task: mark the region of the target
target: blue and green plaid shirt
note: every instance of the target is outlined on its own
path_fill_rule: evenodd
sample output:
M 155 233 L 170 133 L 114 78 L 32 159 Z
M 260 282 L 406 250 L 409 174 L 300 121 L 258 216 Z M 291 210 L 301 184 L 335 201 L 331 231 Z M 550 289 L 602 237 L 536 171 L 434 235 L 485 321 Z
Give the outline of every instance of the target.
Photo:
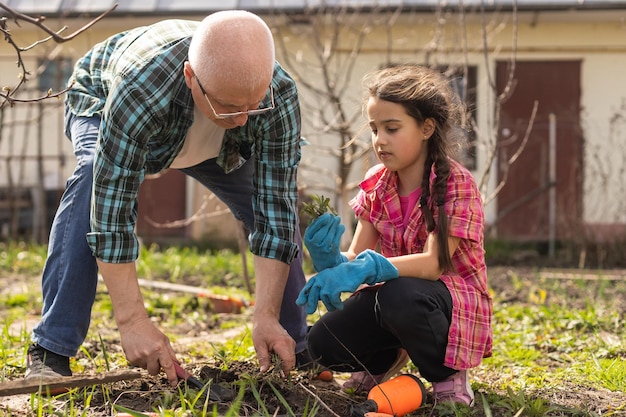
M 167 20 L 153 25 L 134 29 L 114 36 L 96 45 L 76 63 L 73 77 L 75 84 L 67 94 L 66 103 L 70 111 L 79 116 L 101 115 L 102 119 L 94 163 L 94 178 L 91 211 L 91 231 L 86 238 L 96 258 L 111 263 L 127 263 L 138 259 L 139 245 L 134 231 L 137 218 L 138 190 L 146 174 L 156 173 L 169 167 L 182 147 L 187 132 L 193 121 L 194 104 L 190 90 L 184 82 L 183 65 L 187 58 L 190 41 L 198 22 L 178 20 Z M 301 122 L 298 96 L 295 83 L 277 63 L 272 82 L 275 95 L 275 110 L 250 118 L 245 126 L 226 130 L 218 164 L 227 172 L 237 169 L 254 154 L 256 162 L 254 180 L 253 205 L 256 227 L 251 236 L 251 251 L 257 255 L 290 263 L 299 251 L 294 239 L 297 211 L 297 167 L 301 158 L 300 141 Z

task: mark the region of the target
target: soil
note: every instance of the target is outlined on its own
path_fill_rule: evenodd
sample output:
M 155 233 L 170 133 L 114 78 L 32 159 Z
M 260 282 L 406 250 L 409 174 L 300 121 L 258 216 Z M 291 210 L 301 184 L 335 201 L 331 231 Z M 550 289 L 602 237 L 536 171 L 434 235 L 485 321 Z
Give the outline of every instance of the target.
M 312 415 L 313 408 L 317 417 L 346 417 L 351 415 L 351 409 L 366 400 L 365 395 L 341 392 L 341 384 L 348 374 L 336 374 L 331 382 L 315 380 L 313 374 L 295 371 L 286 377 L 276 369 L 264 374 L 259 374 L 257 361 L 222 361 L 218 358 L 206 362 L 183 366 L 203 383 L 216 384 L 231 391 L 236 399 L 209 400 L 201 392 L 182 383 L 178 386 L 184 395 L 170 387 L 165 378 L 148 376 L 137 380 L 118 382 L 86 392 L 93 393 L 86 416 L 110 416 L 115 413 L 111 407 L 124 407 L 135 411 L 150 412 L 160 409 L 194 410 L 175 415 L 203 415 L 204 408 L 210 416 L 214 411 L 223 416 L 236 401 L 240 402 L 239 415 L 291 416 Z M 559 287 L 563 291 L 547 291 L 545 303 L 558 303 L 574 308 L 583 308 L 602 293 L 611 292 L 611 308 L 620 313 L 623 319 L 626 315 L 626 271 L 608 272 L 605 276 L 610 284 L 585 277 L 565 271 L 539 272 L 530 268 L 490 268 L 490 286 L 499 303 L 524 303 L 537 294 L 539 288 L 546 288 L 546 281 Z M 626 416 L 626 393 L 606 390 L 578 385 L 552 387 L 548 382 L 541 390 L 529 387 L 523 391 L 528 397 L 523 404 L 531 404 L 533 398 L 539 398 L 554 408 L 540 414 L 519 414 L 524 415 L 569 416 Z M 477 403 L 470 415 L 439 405 L 434 405 L 427 395 L 422 407 L 409 415 L 422 417 L 455 415 L 490 416 L 514 416 L 517 410 L 512 410 L 501 399 L 511 399 L 511 393 L 496 391 L 493 387 L 501 387 L 503 374 L 511 378 L 511 371 L 501 374 L 492 368 L 478 367 L 472 374 Z M 27 416 L 36 415 L 29 395 L 0 398 L 0 416 Z M 184 325 L 176 343 L 180 346 L 213 331 L 206 327 L 197 331 Z M 549 373 L 551 367 L 562 368 L 565 364 L 553 355 L 546 355 L 541 372 Z M 68 398 L 60 396 L 57 414 L 67 406 Z M 78 404 L 89 395 L 77 395 L 75 400 Z M 483 401 L 488 401 L 490 412 L 484 411 Z M 617 360 L 624 360 L 626 353 L 623 349 Z M 120 349 L 114 342 L 107 349 Z M 182 405 L 181 398 L 187 399 Z
M 293 373 L 286 379 L 276 371 L 260 376 L 256 362 L 230 362 L 227 369 L 217 366 L 204 365 L 197 371 L 190 369 L 202 381 L 212 381 L 209 387 L 217 384 L 236 396 L 243 388 L 239 415 L 269 415 L 273 416 L 294 415 L 311 415 L 311 407 L 317 407 L 316 416 L 322 417 L 331 416 L 350 416 L 350 406 L 364 400 L 364 396 L 344 394 L 337 380 L 326 382 L 313 379 L 312 375 L 304 373 Z M 161 401 L 164 394 L 172 391 L 164 379 L 139 382 L 137 388 L 119 390 L 120 398 L 117 404 L 135 410 L 151 411 Z M 223 400 L 208 401 L 210 411 L 215 406 L 219 415 L 225 415 L 234 402 L 227 398 Z M 198 396 L 198 391 L 181 383 L 180 387 L 183 391 L 188 390 L 192 395 Z M 200 396 L 197 409 L 202 409 L 201 405 L 206 401 L 206 396 Z M 175 401 L 181 400 L 176 393 Z

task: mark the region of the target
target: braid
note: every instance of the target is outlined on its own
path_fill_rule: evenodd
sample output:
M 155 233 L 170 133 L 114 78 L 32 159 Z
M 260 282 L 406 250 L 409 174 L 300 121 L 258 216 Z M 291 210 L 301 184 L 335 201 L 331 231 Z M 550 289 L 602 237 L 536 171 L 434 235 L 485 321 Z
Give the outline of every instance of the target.
M 429 233 L 435 230 L 436 225 L 434 217 L 432 212 L 428 204 L 428 198 L 430 195 L 430 168 L 433 163 L 430 152 L 426 159 L 422 182 L 422 193 L 420 199 L 420 208 L 422 209 L 427 226 L 427 230 Z
M 440 267 L 445 271 L 449 271 L 454 269 L 449 252 L 448 237 L 448 227 L 449 225 L 448 216 L 445 210 L 445 199 L 447 191 L 447 185 L 450 172 L 450 165 L 445 153 L 435 155 L 435 167 L 436 179 L 433 185 L 435 201 L 437 206 L 438 214 L 438 228 L 437 239 L 439 251 L 438 259 Z
M 426 160 L 422 182 L 422 194 L 420 200 L 420 204 L 427 226 L 427 232 L 431 233 L 437 228 L 438 261 L 441 268 L 445 271 L 454 270 L 449 251 L 448 238 L 448 218 L 445 208 L 445 199 L 447 191 L 447 184 L 450 173 L 450 165 L 444 148 L 436 130 L 428 143 L 428 155 Z M 436 222 L 434 216 L 428 203 L 428 198 L 432 194 L 438 213 L 438 225 Z M 430 179 L 430 173 L 433 166 L 436 176 L 435 182 L 433 184 L 431 194 Z

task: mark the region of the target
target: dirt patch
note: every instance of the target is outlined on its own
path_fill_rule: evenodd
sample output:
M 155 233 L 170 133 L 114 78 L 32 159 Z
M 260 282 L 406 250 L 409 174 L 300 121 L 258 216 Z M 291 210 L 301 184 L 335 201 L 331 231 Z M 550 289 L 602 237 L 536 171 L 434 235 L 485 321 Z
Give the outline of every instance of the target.
M 205 390 L 216 384 L 232 393 L 235 398 L 226 401 L 208 400 L 205 393 L 189 387 L 183 382 L 179 385 L 180 392 L 173 390 L 164 378 L 149 378 L 113 385 L 109 397 L 116 398 L 113 404 L 137 411 L 150 412 L 161 408 L 182 410 L 194 403 L 195 415 L 199 415 L 201 410 L 206 407 L 210 410 L 217 410 L 218 415 L 226 415 L 236 402 L 240 403 L 238 415 L 245 416 L 300 416 L 313 415 L 320 417 L 350 416 L 352 406 L 367 400 L 363 394 L 348 394 L 341 391 L 342 376 L 329 382 L 315 380 L 311 373 L 293 372 L 287 377 L 276 371 L 260 374 L 256 363 L 236 361 L 228 364 L 229 367 L 204 365 L 198 369 L 188 368 L 205 384 L 209 383 Z M 91 406 L 100 407 L 106 415 L 111 415 L 104 403 L 104 397 L 100 395 L 92 400 Z

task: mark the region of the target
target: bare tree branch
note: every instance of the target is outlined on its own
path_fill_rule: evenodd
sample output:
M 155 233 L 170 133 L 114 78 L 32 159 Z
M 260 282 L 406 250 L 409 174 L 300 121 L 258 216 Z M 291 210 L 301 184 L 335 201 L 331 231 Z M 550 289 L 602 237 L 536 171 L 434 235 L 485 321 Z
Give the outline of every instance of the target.
M 187 218 L 179 220 L 161 223 L 162 222 L 157 222 L 146 216 L 144 218 L 148 224 L 156 228 L 177 228 L 187 226 L 198 220 L 210 218 L 219 216 L 231 212 L 226 208 L 220 209 L 210 213 L 205 212 L 210 201 L 216 198 L 215 194 L 211 194 L 205 198 L 203 202 L 196 212 L 191 216 Z
M 351 214 L 346 203 L 359 183 L 351 180 L 351 174 L 357 167 L 356 163 L 363 162 L 363 169 L 367 168 L 372 147 L 359 128 L 357 120 L 363 115 L 358 111 L 348 111 L 354 104 L 350 92 L 354 85 L 354 71 L 362 61 L 373 28 L 386 33 L 380 65 L 392 64 L 395 54 L 394 26 L 403 12 L 400 6 L 390 11 L 353 8 L 337 8 L 330 10 L 323 7 L 307 9 L 301 16 L 285 16 L 293 25 L 279 25 L 276 30 L 277 48 L 282 50 L 281 58 L 300 86 L 309 93 L 306 98 L 314 104 L 308 106 L 312 132 L 306 132 L 313 140 L 318 136 L 337 138 L 331 141 L 317 142 L 312 152 L 323 159 L 336 158 L 335 168 L 327 169 L 318 164 L 302 164 L 303 171 L 316 180 L 309 187 L 334 193 L 333 202 L 346 222 Z M 480 165 L 475 166 L 478 184 L 486 204 L 494 200 L 504 186 L 510 167 L 526 148 L 537 112 L 536 102 L 521 142 L 518 137 L 513 144 L 513 155 L 507 157 L 504 150 L 511 152 L 500 139 L 502 107 L 515 90 L 518 34 L 518 10 L 515 0 L 511 12 L 512 50 L 508 67 L 501 81 L 493 71 L 493 30 L 502 27 L 491 22 L 485 1 L 473 11 L 480 23 L 478 45 L 471 45 L 468 33 L 468 12 L 462 1 L 454 11 L 444 1 L 438 4 L 429 38 L 416 40 L 424 65 L 437 66 L 443 61 L 447 61 L 446 74 L 452 78 L 462 77 L 459 93 L 463 102 L 469 104 L 468 92 L 478 80 L 468 78 L 473 72 L 470 62 L 473 50 L 481 50 L 486 71 L 487 100 L 492 111 L 486 111 L 485 122 L 479 126 L 474 108 L 465 115 L 464 126 L 472 126 L 473 145 L 480 150 Z M 450 18 L 456 18 L 454 24 L 458 29 L 459 41 L 448 48 Z M 303 41 L 296 45 L 297 50 L 289 50 L 289 41 L 294 35 Z M 461 59 L 455 67 L 454 58 L 444 58 L 458 53 Z M 498 171 L 504 175 L 492 182 L 494 173 Z
M 506 155 L 500 155 L 500 166 L 503 176 L 495 188 L 484 200 L 485 205 L 494 200 L 504 186 L 508 178 L 509 167 L 514 164 L 525 148 L 530 137 L 538 109 L 538 102 L 535 101 L 526 129 L 524 136 L 519 146 L 510 158 L 507 158 Z M 488 177 L 492 168 L 491 162 L 495 160 L 497 157 L 498 150 L 503 148 L 500 146 L 495 146 L 490 150 L 489 159 L 490 163 L 485 168 L 483 178 Z
M 13 49 L 17 57 L 18 75 L 19 81 L 15 87 L 3 86 L 0 96 L 4 101 L 0 105 L 0 109 L 8 105 L 12 106 L 17 103 L 36 102 L 51 98 L 59 97 L 70 89 L 72 84 L 61 91 L 57 92 L 50 90 L 44 95 L 39 97 L 27 99 L 19 99 L 14 96 L 26 82 L 31 74 L 26 67 L 23 58 L 23 53 L 51 40 L 59 44 L 72 40 L 109 14 L 117 7 L 117 3 L 79 29 L 66 36 L 60 35 L 68 28 L 65 26 L 55 31 L 46 25 L 44 16 L 34 17 L 24 14 L 10 7 L 3 2 L 0 2 L 0 9 L 4 10 L 9 16 L 0 17 L 0 32 L 4 35 L 4 39 Z M 12 37 L 12 33 L 8 25 L 8 21 L 12 21 L 17 27 L 21 27 L 19 22 L 25 22 L 41 29 L 50 36 L 35 42 L 30 45 L 23 47 L 17 44 Z
M 16 25 L 20 27 L 19 22 L 23 21 L 38 27 L 51 36 L 49 37 L 57 43 L 63 43 L 73 39 L 112 12 L 119 5 L 116 3 L 109 9 L 93 19 L 81 28 L 69 35 L 65 36 L 58 35 L 67 28 L 65 27 L 57 31 L 52 30 L 44 24 L 46 18 L 42 16 L 36 18 L 19 12 L 11 8 L 2 2 L 0 2 L 0 7 L 9 13 Z

